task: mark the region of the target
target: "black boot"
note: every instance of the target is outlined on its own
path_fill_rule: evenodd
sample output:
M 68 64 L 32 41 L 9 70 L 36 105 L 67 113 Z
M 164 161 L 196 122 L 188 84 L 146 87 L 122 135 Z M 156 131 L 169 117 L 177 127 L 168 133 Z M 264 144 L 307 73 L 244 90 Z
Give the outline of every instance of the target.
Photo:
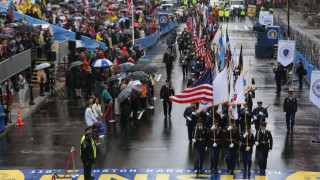
M 291 131 L 293 134 L 293 129 L 294 125 L 295 124 L 291 123 Z

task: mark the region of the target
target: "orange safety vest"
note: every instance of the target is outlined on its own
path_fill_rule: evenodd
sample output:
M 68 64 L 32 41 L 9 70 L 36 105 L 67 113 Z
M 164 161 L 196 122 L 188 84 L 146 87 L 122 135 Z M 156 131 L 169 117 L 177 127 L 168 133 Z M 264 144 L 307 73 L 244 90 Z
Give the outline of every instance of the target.
M 140 97 L 141 98 L 147 98 L 147 88 L 146 84 L 142 84 L 142 91 Z

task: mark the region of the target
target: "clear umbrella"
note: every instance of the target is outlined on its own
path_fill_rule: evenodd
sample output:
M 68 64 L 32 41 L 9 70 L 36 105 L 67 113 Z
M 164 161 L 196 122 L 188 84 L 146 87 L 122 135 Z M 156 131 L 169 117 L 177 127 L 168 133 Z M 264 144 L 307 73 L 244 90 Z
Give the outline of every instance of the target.
M 42 63 L 38 65 L 35 67 L 35 70 L 38 70 L 46 68 L 51 66 L 51 64 L 49 63 Z

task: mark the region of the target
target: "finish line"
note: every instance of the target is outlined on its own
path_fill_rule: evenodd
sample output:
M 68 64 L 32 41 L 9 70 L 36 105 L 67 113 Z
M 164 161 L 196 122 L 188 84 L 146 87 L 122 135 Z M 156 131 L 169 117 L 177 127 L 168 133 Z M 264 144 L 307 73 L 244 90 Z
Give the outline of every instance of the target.
M 251 176 L 244 175 L 242 170 L 235 170 L 234 175 L 229 175 L 226 170 L 219 170 L 219 174 L 213 174 L 207 169 L 204 170 L 203 174 L 197 175 L 195 174 L 193 169 L 149 169 L 127 168 L 108 168 L 104 169 L 93 169 L 92 173 L 95 177 L 95 179 L 106 180 L 201 180 L 205 179 L 218 180 L 320 180 L 320 172 L 292 171 L 266 171 L 266 176 L 259 175 L 258 170 L 251 170 Z M 33 180 L 37 179 L 44 180 L 51 180 L 53 171 L 48 169 L 46 170 L 36 169 L 38 170 L 0 170 L 0 180 Z M 71 178 L 73 171 L 69 170 L 65 179 L 68 180 L 83 180 L 83 169 L 79 169 L 81 170 L 76 170 L 76 174 L 79 174 L 80 176 L 76 178 Z M 57 169 L 56 172 L 59 176 L 63 176 L 65 172 L 65 169 Z

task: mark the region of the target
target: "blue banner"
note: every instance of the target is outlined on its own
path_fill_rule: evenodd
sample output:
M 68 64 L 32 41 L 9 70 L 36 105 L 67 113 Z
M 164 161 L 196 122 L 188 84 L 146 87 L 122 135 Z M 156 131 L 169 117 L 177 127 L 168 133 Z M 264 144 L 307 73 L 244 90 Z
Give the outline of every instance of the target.
M 269 26 L 268 25 L 267 30 L 268 44 L 272 46 L 275 44 L 278 44 L 279 34 L 279 27 L 277 26 Z
M 203 174 L 196 175 L 193 169 L 175 169 L 167 168 L 161 169 L 155 168 L 157 169 L 150 168 L 146 169 L 132 168 L 106 168 L 104 169 L 92 169 L 92 173 L 97 180 L 165 180 L 201 180 L 205 179 L 224 180 L 245 180 L 249 179 L 256 180 L 293 180 L 312 179 L 316 179 L 320 176 L 320 172 L 292 171 L 281 171 L 267 170 L 265 175 L 259 175 L 258 170 L 251 170 L 251 176 L 245 175 L 242 170 L 235 170 L 233 175 L 229 175 L 226 170 L 218 170 L 218 174 L 214 174 L 210 172 L 210 169 L 204 169 Z M 29 170 L 0 170 L 0 179 L 18 179 L 33 180 L 37 179 L 46 180 L 51 180 L 52 178 L 53 170 L 47 169 L 31 169 Z M 70 180 L 83 180 L 83 169 L 76 169 L 74 173 L 80 176 L 73 178 L 71 178 L 73 170 L 69 170 L 67 174 L 66 173 L 66 178 Z M 55 169 L 56 175 L 63 176 L 66 170 L 62 169 Z
M 168 26 L 169 23 L 168 18 L 168 14 L 159 14 L 159 24 L 161 28 L 166 28 L 164 27 Z

